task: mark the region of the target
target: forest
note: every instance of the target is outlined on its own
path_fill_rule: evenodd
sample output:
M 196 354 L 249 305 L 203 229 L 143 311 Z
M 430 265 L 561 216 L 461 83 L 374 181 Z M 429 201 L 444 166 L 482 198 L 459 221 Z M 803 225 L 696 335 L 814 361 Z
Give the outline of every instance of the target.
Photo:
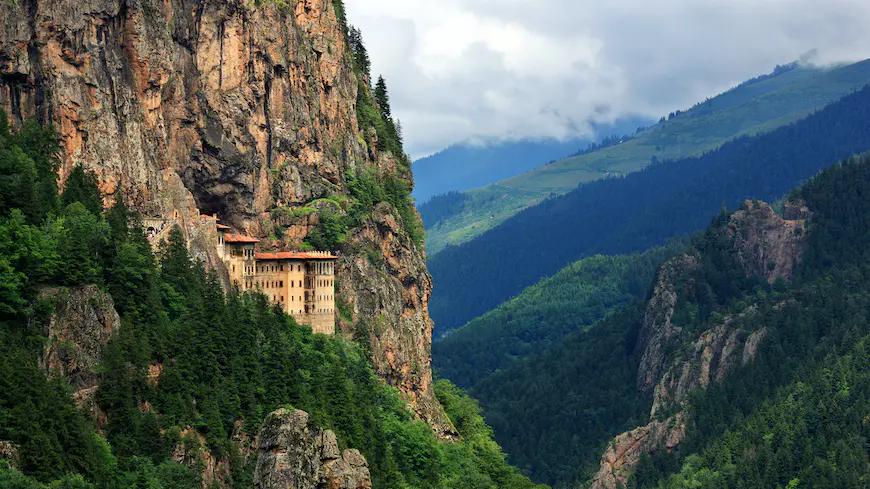
M 655 248 L 646 252 L 623 256 L 594 256 L 580 260 L 564 268 L 554 275 L 523 291 L 520 295 L 433 343 L 433 365 L 437 374 L 464 388 L 472 388 L 492 374 L 561 342 L 564 337 L 593 325 L 615 309 L 645 298 L 658 266 L 669 257 L 682 250 L 686 244 L 676 241 L 666 246 Z
M 595 254 L 620 254 L 636 252 L 660 245 L 670 238 L 701 230 L 723 208 L 735 208 L 746 198 L 775 200 L 832 163 L 870 148 L 870 133 L 866 130 L 870 116 L 870 86 L 825 108 L 805 119 L 759 136 L 739 138 L 703 156 L 654 163 L 642 171 L 585 184 L 568 194 L 547 200 L 518 214 L 496 228 L 465 244 L 447 248 L 430 259 L 429 265 L 436 288 L 431 304 L 431 311 L 439 336 L 492 309 L 542 278 L 552 274 L 573 261 Z
M 375 488 L 530 488 L 534 485 L 508 465 L 479 414 L 476 403 L 445 381 L 438 384 L 437 393 L 462 436 L 461 443 L 441 443 L 424 423 L 416 421 L 396 391 L 377 378 L 361 345 L 342 339 L 313 334 L 259 294 L 224 292 L 215 274 L 193 259 L 178 228 L 157 254 L 152 251 L 138 216 L 119 198 L 106 210 L 94 175 L 76 166 L 61 193 L 57 184 L 59 144 L 54 130 L 31 123 L 13 132 L 0 114 L 0 409 L 0 438 L 20 447 L 17 468 L 0 461 L 0 488 L 200 488 L 200 469 L 175 462 L 170 456 L 176 446 L 203 443 L 199 448 L 231 463 L 229 487 L 250 488 L 254 459 L 244 457 L 230 436 L 239 425 L 248 436 L 256 433 L 266 413 L 287 405 L 308 411 L 317 425 L 336 431 L 342 448 L 360 448 L 369 463 Z M 46 344 L 45 325 L 55 306 L 39 296 L 46 287 L 76 288 L 92 283 L 111 295 L 122 322 L 104 350 L 96 401 L 106 418 L 100 424 L 75 406 L 67 379 L 45 373 L 38 361 Z M 148 382 L 148 368 L 157 365 L 162 367 L 159 383 Z
M 724 317 L 750 308 L 757 311 L 742 327 L 768 330 L 755 360 L 734 371 L 723 381 L 691 395 L 686 407 L 689 418 L 687 437 L 672 453 L 661 451 L 644 459 L 628 487 L 645 488 L 866 487 L 870 480 L 869 427 L 866 421 L 870 397 L 868 310 L 870 302 L 870 156 L 862 156 L 834 166 L 791 193 L 790 198 L 803 200 L 813 212 L 803 258 L 792 281 L 768 283 L 740 273 L 729 244 L 723 238 L 728 213 L 716 217 L 708 230 L 693 237 L 689 251 L 701 257 L 701 268 L 685 281 L 673 320 L 688 342 Z M 537 480 L 565 488 L 588 481 L 608 440 L 620 432 L 646 423 L 651 400 L 635 388 L 638 365 L 637 337 L 643 314 L 643 300 L 616 310 L 589 329 L 569 334 L 561 343 L 496 372 L 472 389 L 510 460 Z M 668 351 L 680 352 L 678 343 Z

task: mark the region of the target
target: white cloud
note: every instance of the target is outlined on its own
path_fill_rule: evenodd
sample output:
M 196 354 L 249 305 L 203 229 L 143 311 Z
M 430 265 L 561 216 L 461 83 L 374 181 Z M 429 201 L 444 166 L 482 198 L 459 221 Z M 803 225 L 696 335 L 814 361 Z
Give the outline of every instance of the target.
M 373 74 L 383 73 L 389 85 L 394 114 L 401 120 L 409 153 L 416 157 L 464 140 L 578 136 L 588 131 L 588 121 L 607 121 L 630 113 L 656 117 L 691 104 L 817 48 L 818 62 L 853 61 L 870 57 L 870 2 L 860 0 L 345 0 L 350 22 L 361 28 L 371 57 Z

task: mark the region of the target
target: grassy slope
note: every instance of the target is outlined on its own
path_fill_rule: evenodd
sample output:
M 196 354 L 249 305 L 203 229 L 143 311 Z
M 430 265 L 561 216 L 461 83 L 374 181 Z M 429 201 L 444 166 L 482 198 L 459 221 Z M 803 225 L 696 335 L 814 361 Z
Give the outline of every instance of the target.
M 581 183 L 596 180 L 613 173 L 624 174 L 644 168 L 653 157 L 662 160 L 701 154 L 737 136 L 762 133 L 797 120 L 870 82 L 870 59 L 856 64 L 830 69 L 799 68 L 762 80 L 745 84 L 705 102 L 678 116 L 648 129 L 627 142 L 544 166 L 525 174 L 467 193 L 469 197 L 463 211 L 428 230 L 428 249 L 431 257 L 449 244 L 459 244 L 483 233 L 525 208 L 537 203 L 549 195 L 566 193 Z

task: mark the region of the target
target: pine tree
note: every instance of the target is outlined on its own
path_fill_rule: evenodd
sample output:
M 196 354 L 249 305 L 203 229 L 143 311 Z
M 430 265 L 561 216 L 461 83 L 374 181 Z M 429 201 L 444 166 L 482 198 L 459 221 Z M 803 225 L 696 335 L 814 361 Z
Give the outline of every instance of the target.
M 391 119 L 391 111 L 388 92 L 385 80 L 382 75 L 378 77 L 374 92 L 376 101 L 381 112 L 381 114 L 385 121 Z
M 355 70 L 360 74 L 364 75 L 367 80 L 370 72 L 370 59 L 363 43 L 361 32 L 356 27 L 350 26 L 348 30 L 348 44 L 353 57 Z
M 88 210 L 93 214 L 99 216 L 103 210 L 103 203 L 96 175 L 92 172 L 85 170 L 82 165 L 76 165 L 68 178 L 62 197 L 62 203 L 64 207 L 68 206 L 76 202 L 80 202 Z

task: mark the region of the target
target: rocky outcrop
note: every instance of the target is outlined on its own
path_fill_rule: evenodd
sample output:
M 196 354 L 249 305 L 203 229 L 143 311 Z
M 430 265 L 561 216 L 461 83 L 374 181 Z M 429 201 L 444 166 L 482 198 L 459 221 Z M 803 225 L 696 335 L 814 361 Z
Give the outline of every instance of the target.
M 49 302 L 53 307 L 53 311 L 44 327 L 44 334 L 48 339 L 40 361 L 41 366 L 47 373 L 67 378 L 73 389 L 73 398 L 78 406 L 93 414 L 99 425 L 104 417 L 95 400 L 99 379 L 97 367 L 102 358 L 103 350 L 111 337 L 120 327 L 120 319 L 115 309 L 111 296 L 94 285 L 66 288 L 46 288 L 39 293 L 39 300 Z
M 678 299 L 678 292 L 682 286 L 681 281 L 690 280 L 691 274 L 698 266 L 697 256 L 686 254 L 674 258 L 663 264 L 658 273 L 652 293 L 646 308 L 636 350 L 640 358 L 637 377 L 637 388 L 644 392 L 651 391 L 659 380 L 669 361 L 667 354 L 671 345 L 678 339 L 681 329 L 672 322 Z
M 735 255 L 747 275 L 759 276 L 772 283 L 778 279 L 790 279 L 802 255 L 804 240 L 806 233 L 806 220 L 809 216 L 809 212 L 805 205 L 798 203 L 787 203 L 785 207 L 787 209 L 786 216 L 793 219 L 786 219 L 777 215 L 766 202 L 747 200 L 742 207 L 731 215 L 726 228 L 726 234 L 733 243 Z
M 690 393 L 698 389 L 704 389 L 714 382 L 720 382 L 735 368 L 746 364 L 755 359 L 759 343 L 766 335 L 766 328 L 749 333 L 752 323 L 748 324 L 757 309 L 753 306 L 740 314 L 729 317 L 719 324 L 704 332 L 684 350 L 687 351 L 673 360 L 671 366 L 654 388 L 653 401 L 650 416 L 654 418 L 668 408 L 687 400 Z
M 308 414 L 299 410 L 278 409 L 267 417 L 258 435 L 257 447 L 258 451 L 254 480 L 254 489 L 372 489 L 371 481 L 367 462 L 357 449 L 339 450 L 335 434 L 329 430 L 324 430 L 311 426 Z
M 0 441 L 0 460 L 6 461 L 12 468 L 19 468 L 20 458 L 19 450 L 18 446 L 8 441 Z
M 685 415 L 681 413 L 667 419 L 659 421 L 655 420 L 646 425 L 619 435 L 609 444 L 602 457 L 599 469 L 593 478 L 592 482 L 588 489 L 617 489 L 625 486 L 642 456 L 660 449 L 672 450 L 685 438 L 686 422 Z
M 314 209 L 327 197 L 349 195 L 348 176 L 364 171 L 410 180 L 410 169 L 388 153 L 378 153 L 372 134 L 363 134 L 356 118 L 357 94 L 362 85 L 353 70 L 342 27 L 330 0 L 301 0 L 290 2 L 239 0 L 20 0 L 0 2 L 0 105 L 16 125 L 31 117 L 56 125 L 64 150 L 61 180 L 79 163 L 96 173 L 108 203 L 118 191 L 145 216 L 164 217 L 174 213 L 200 258 L 221 270 L 205 237 L 193 232 L 201 214 L 218 215 L 222 221 L 278 247 L 274 236 L 283 236 L 284 244 L 298 244 L 318 220 L 312 215 L 286 222 L 273 218 L 276 209 Z M 408 238 L 391 209 L 380 209 L 358 229 L 350 230 L 338 274 L 342 288 L 338 299 L 354 310 L 353 324 L 377 322 L 383 331 L 368 340 L 376 370 L 406 396 L 416 413 L 444 437 L 453 430 L 432 393 L 429 361 L 432 325 L 426 308 L 432 285 L 424 264 L 424 252 Z M 382 262 L 370 267 L 359 260 Z M 359 330 L 347 325 L 342 331 Z
M 641 392 L 651 393 L 653 400 L 648 424 L 617 436 L 610 444 L 601 459 L 599 469 L 592 482 L 590 489 L 615 489 L 626 484 L 642 456 L 662 450 L 672 450 L 685 438 L 688 415 L 684 406 L 691 393 L 724 379 L 736 368 L 755 360 L 760 345 L 767 336 L 767 329 L 753 325 L 752 320 L 760 306 L 751 305 L 742 311 L 706 325 L 704 330 L 690 333 L 672 322 L 680 300 L 692 300 L 691 296 L 682 296 L 696 289 L 696 281 L 705 280 L 700 272 L 701 252 L 696 250 L 667 261 L 660 269 L 646 309 L 635 349 L 639 362 L 636 383 Z M 741 208 L 730 216 L 724 226 L 710 232 L 722 232 L 734 257 L 746 276 L 760 277 L 770 283 L 780 279 L 790 279 L 801 258 L 806 234 L 806 220 L 812 215 L 802 202 L 786 202 L 784 217 L 778 216 L 768 204 L 757 201 L 746 201 Z

